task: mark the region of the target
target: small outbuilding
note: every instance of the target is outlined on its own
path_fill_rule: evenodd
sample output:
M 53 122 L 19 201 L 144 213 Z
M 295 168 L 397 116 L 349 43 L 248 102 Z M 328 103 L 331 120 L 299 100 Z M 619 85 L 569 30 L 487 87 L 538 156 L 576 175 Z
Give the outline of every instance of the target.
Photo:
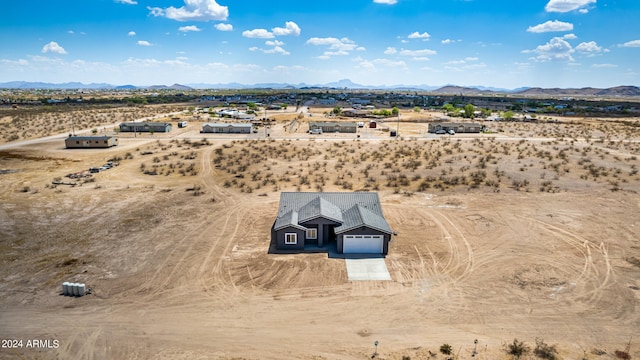
M 374 120 L 370 120 L 369 123 L 369 128 L 377 128 L 377 122 Z
M 436 122 L 433 123 L 429 123 L 428 128 L 428 133 L 435 133 L 440 130 L 448 131 L 452 130 L 456 133 L 481 133 L 483 125 L 476 123 L 456 123 Z
M 388 244 L 391 239 L 392 231 L 384 217 L 377 192 L 281 192 L 278 214 L 271 231 L 271 236 L 277 250 L 291 250 L 300 251 L 305 249 L 305 245 L 322 248 L 335 247 L 337 253 L 354 254 L 379 254 L 386 255 L 388 251 Z
M 253 125 L 250 123 L 206 123 L 202 125 L 201 133 L 227 133 L 250 134 L 253 129 Z
M 336 121 L 334 122 L 309 122 L 309 131 L 317 131 L 317 129 L 321 129 L 323 133 L 357 133 L 357 125 L 355 122 L 341 121 Z
M 124 122 L 119 125 L 120 132 L 137 132 L 141 133 L 146 132 L 153 132 L 164 133 L 172 131 L 172 124 L 167 122 Z
M 73 135 L 65 139 L 65 144 L 66 148 L 107 148 L 118 145 L 118 141 L 117 137 L 113 136 L 77 136 Z

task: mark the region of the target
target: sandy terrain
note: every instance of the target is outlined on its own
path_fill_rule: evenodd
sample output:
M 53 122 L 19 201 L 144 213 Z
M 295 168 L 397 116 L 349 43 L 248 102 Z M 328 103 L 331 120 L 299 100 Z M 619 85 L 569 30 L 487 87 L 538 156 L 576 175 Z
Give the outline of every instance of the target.
M 0 306 L 0 339 L 23 340 L 22 348 L 0 348 L 1 359 L 358 359 L 371 358 L 376 340 L 379 359 L 444 359 L 439 346 L 449 343 L 457 359 L 507 359 L 504 346 L 517 338 L 534 350 L 536 337 L 556 347 L 562 359 L 611 359 L 631 341 L 630 357 L 640 357 L 638 342 L 640 287 L 640 177 L 637 173 L 640 136 L 636 129 L 617 122 L 586 121 L 582 124 L 495 124 L 505 129 L 493 135 L 465 135 L 441 138 L 425 133 L 426 124 L 400 123 L 400 133 L 410 138 L 394 142 L 383 132 L 364 128 L 358 141 L 355 135 L 308 135 L 303 123 L 291 134 L 285 118 L 271 129 L 247 136 L 199 134 L 197 122 L 168 134 L 121 136 L 120 146 L 105 150 L 67 150 L 60 139 L 0 151 Z M 378 190 L 389 225 L 397 232 L 385 261 L 393 281 L 348 282 L 344 260 L 319 253 L 286 255 L 269 254 L 269 230 L 276 215 L 280 191 L 318 191 Z M 100 165 L 115 157 L 121 164 L 74 185 L 51 185 L 54 179 L 70 182 L 64 175 Z M 85 282 L 94 292 L 77 299 L 59 295 L 62 281 Z M 28 339 L 49 340 L 53 348 L 26 348 Z

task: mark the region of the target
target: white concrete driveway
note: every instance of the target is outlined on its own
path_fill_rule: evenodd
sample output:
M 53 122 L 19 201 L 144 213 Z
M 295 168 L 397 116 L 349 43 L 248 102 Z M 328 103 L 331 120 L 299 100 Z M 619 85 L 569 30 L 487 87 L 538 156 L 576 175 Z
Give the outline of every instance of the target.
M 348 276 L 348 280 L 352 281 L 373 280 L 392 280 L 383 258 L 345 258 Z

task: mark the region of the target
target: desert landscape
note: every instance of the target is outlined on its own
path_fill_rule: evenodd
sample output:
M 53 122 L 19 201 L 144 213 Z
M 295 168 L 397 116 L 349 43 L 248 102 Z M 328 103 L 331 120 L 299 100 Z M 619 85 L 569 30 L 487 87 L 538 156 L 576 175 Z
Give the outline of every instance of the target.
M 323 118 L 326 108 L 291 109 L 269 114 L 275 124 L 251 134 L 200 134 L 200 126 L 212 118 L 193 115 L 189 103 L 67 112 L 3 112 L 0 151 L 0 339 L 57 341 L 58 346 L 0 349 L 1 359 L 403 359 L 561 359 L 629 359 L 639 357 L 640 291 L 640 173 L 640 119 L 633 117 L 555 117 L 533 122 L 482 122 L 488 131 L 478 134 L 435 135 L 427 132 L 428 123 L 441 117 L 442 113 L 406 111 L 375 129 L 363 127 L 355 134 L 308 134 L 308 122 Z M 378 191 L 385 216 L 395 233 L 384 260 L 392 281 L 348 281 L 344 258 L 318 252 L 279 254 L 271 252 L 270 234 L 281 191 Z M 106 149 L 65 149 L 64 142 L 72 121 L 84 132 L 118 135 L 120 145 Z M 151 117 L 156 121 L 188 120 L 190 126 L 164 134 L 117 134 L 115 123 Z M 85 282 L 93 293 L 77 298 L 60 295 L 62 281 Z M 89 177 L 66 177 L 108 162 L 119 164 Z M 397 129 L 401 137 L 389 137 L 388 129 Z

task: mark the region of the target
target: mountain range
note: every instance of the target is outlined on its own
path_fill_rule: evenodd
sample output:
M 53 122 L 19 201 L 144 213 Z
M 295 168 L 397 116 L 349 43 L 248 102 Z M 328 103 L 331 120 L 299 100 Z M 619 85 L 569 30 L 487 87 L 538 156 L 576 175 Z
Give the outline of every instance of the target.
M 478 86 L 463 87 L 454 85 L 439 86 L 421 85 L 386 85 L 378 86 L 357 84 L 348 79 L 344 79 L 324 84 L 312 84 L 264 83 L 252 84 L 230 83 L 219 83 L 215 84 L 199 83 L 165 85 L 139 86 L 131 85 L 115 85 L 104 83 L 94 83 L 86 84 L 78 82 L 56 83 L 15 81 L 0 83 L 0 88 L 9 89 L 62 89 L 66 90 L 81 89 L 91 89 L 95 90 L 108 89 L 123 91 L 128 90 L 177 90 L 186 91 L 200 89 L 288 89 L 292 90 L 299 89 L 330 89 L 363 90 L 414 91 L 427 91 L 439 94 L 483 95 L 495 93 L 502 93 L 527 96 L 600 96 L 631 97 L 640 96 L 640 87 L 634 86 L 621 86 L 606 88 L 594 88 L 590 87 L 578 88 L 553 88 L 525 87 L 514 89 L 508 89 Z

